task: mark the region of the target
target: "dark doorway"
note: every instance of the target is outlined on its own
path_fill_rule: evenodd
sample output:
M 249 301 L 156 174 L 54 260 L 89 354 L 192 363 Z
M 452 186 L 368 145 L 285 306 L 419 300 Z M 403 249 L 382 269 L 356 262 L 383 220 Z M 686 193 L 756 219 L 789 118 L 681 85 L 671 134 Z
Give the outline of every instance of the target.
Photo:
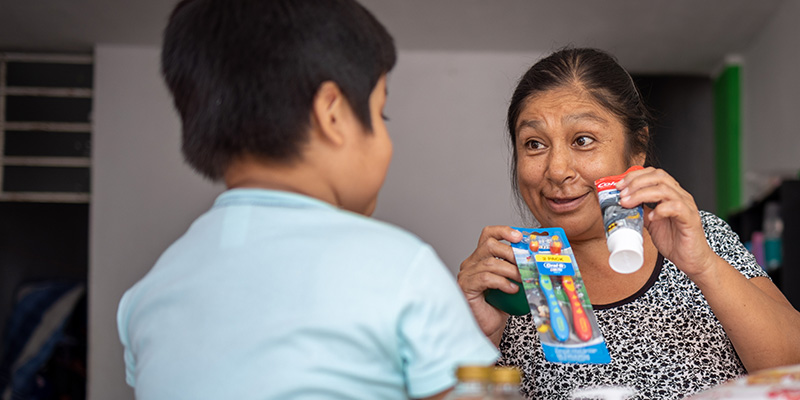
M 713 84 L 711 77 L 699 76 L 681 76 L 637 75 L 634 79 L 655 119 L 655 123 L 651 132 L 656 159 L 656 165 L 670 173 L 694 198 L 699 209 L 716 213 L 716 203 L 714 153 Z

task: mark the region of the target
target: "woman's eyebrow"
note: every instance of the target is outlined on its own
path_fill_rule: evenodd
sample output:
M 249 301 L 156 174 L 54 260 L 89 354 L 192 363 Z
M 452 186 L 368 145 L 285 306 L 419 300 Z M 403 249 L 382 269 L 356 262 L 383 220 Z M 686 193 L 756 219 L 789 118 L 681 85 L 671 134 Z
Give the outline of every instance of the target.
M 521 120 L 517 128 L 517 131 L 524 127 L 532 128 L 532 129 L 536 130 L 540 129 L 538 128 L 543 125 L 542 121 L 538 120 Z
M 572 123 L 577 122 L 583 120 L 589 120 L 605 125 L 609 124 L 608 120 L 598 115 L 593 112 L 585 112 L 581 113 L 565 115 L 562 119 L 562 123 Z
M 590 112 L 585 112 L 573 114 L 569 114 L 562 117 L 562 123 L 566 124 L 569 123 L 574 123 L 583 120 L 589 120 L 601 124 L 605 126 L 609 124 L 609 121 L 596 113 L 589 111 Z M 521 120 L 516 130 L 519 130 L 524 127 L 525 127 L 537 130 L 543 125 L 543 122 L 539 120 Z

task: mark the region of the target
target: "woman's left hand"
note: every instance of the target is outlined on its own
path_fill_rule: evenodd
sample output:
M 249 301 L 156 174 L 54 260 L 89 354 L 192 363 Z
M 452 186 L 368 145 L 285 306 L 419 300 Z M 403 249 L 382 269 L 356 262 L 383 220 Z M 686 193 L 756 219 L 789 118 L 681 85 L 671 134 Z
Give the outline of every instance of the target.
M 634 207 L 640 204 L 655 203 L 654 209 L 645 208 L 644 223 L 655 246 L 662 255 L 669 259 L 695 283 L 725 330 L 739 357 L 749 372 L 800 362 L 800 314 L 767 277 L 758 277 L 749 279 L 712 251 L 706 240 L 699 212 L 692 196 L 687 192 L 665 171 L 653 168 L 629 172 L 617 186 L 621 191 L 621 206 Z
M 632 208 L 641 204 L 655 204 L 654 208 L 644 207 L 644 225 L 651 237 L 654 244 L 661 254 L 670 260 L 693 280 L 702 275 L 713 265 L 712 260 L 715 254 L 706 241 L 698 209 L 692 195 L 682 188 L 675 179 L 663 170 L 650 167 L 642 170 L 631 171 L 617 185 L 621 197 L 620 204 L 624 207 Z

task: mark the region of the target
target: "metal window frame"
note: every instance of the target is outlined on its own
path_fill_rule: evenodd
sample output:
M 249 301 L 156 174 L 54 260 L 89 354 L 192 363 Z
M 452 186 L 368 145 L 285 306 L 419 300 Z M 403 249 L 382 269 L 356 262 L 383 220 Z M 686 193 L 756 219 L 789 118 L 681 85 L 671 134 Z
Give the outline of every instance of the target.
M 6 129 L 20 131 L 77 132 L 92 132 L 91 123 L 29 122 L 7 122 L 5 113 L 6 107 L 6 97 L 10 95 L 86 98 L 93 98 L 93 89 L 81 88 L 6 87 L 7 69 L 7 62 L 26 62 L 72 64 L 94 64 L 94 59 L 93 55 L 77 54 L 49 54 L 0 52 L 0 201 L 27 202 L 90 203 L 90 193 L 76 192 L 3 192 L 3 167 L 8 165 L 19 166 L 49 166 L 73 168 L 91 168 L 91 157 L 29 157 L 5 156 L 5 133 Z

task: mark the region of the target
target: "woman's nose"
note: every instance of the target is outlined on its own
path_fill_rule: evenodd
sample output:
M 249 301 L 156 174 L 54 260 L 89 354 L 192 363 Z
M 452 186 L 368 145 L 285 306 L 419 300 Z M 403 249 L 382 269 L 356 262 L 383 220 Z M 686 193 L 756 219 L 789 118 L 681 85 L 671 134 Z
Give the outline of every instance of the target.
M 566 182 L 575 176 L 575 172 L 572 157 L 569 149 L 564 146 L 553 146 L 551 149 L 546 170 L 547 178 L 556 184 L 561 184 Z

